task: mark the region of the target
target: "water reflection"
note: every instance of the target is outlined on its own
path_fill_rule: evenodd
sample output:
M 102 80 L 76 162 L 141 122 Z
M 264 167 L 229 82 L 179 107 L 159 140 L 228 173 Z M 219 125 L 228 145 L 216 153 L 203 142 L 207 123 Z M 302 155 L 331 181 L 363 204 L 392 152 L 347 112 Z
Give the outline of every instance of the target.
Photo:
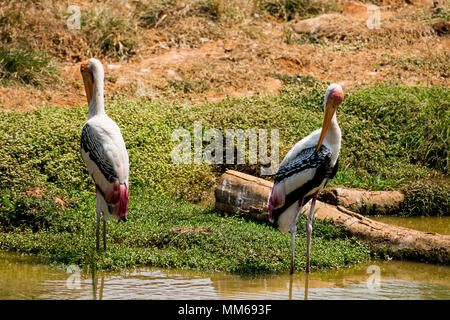
M 305 289 L 304 293 L 305 291 L 304 298 L 306 300 L 308 300 L 308 296 L 309 282 L 309 276 L 311 275 L 307 274 L 305 280 Z
M 103 300 L 103 293 L 105 281 L 105 275 L 102 275 L 95 277 L 95 273 L 94 272 L 91 280 L 93 281 L 91 282 L 92 286 L 93 300 Z M 98 290 L 98 294 L 97 296 L 97 292 Z
M 308 300 L 309 279 L 310 275 L 311 274 L 306 274 L 305 276 L 304 289 L 304 300 Z M 293 300 L 293 295 L 294 279 L 294 275 L 291 275 L 289 281 L 289 300 Z
M 275 275 L 244 276 L 221 273 L 206 273 L 182 270 L 168 270 L 144 267 L 118 273 L 100 273 L 80 274 L 79 287 L 68 286 L 69 273 L 40 264 L 33 258 L 0 253 L 0 299 L 118 299 L 122 300 L 135 299 L 450 299 L 450 267 L 398 261 L 377 261 L 351 268 L 322 272 L 314 272 L 309 275 L 303 273 Z M 369 265 L 376 265 L 380 271 L 380 286 L 376 288 L 370 286 L 368 269 Z
M 445 235 L 450 235 L 450 216 L 440 217 L 410 217 L 388 216 L 374 216 L 370 219 L 384 223 L 403 227 L 417 230 L 425 232 L 433 232 Z

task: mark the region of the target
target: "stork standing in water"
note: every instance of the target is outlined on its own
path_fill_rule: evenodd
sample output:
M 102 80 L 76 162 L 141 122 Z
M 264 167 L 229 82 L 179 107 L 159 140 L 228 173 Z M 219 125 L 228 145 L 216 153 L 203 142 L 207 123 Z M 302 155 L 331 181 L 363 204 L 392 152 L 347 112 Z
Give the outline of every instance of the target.
M 112 216 L 120 221 L 126 221 L 128 212 L 129 190 L 129 158 L 120 129 L 112 119 L 105 114 L 104 97 L 104 71 L 101 62 L 93 58 L 82 63 L 80 68 L 84 83 L 89 108 L 88 115 L 88 120 L 82 128 L 81 137 L 81 155 L 90 175 L 95 182 L 97 199 L 96 212 L 97 216 L 96 233 L 96 249 L 99 250 L 99 240 L 100 214 L 103 213 L 103 247 L 106 251 L 106 222 Z
M 289 230 L 291 234 L 291 259 L 290 274 L 294 273 L 294 262 L 295 236 L 297 228 L 297 219 L 305 204 L 312 198 L 310 212 L 306 226 L 307 240 L 307 255 L 306 272 L 310 273 L 310 258 L 311 238 L 314 215 L 314 208 L 318 193 L 323 189 L 327 182 L 335 176 L 338 166 L 338 160 L 341 143 L 341 132 L 336 117 L 337 107 L 342 103 L 344 95 L 341 86 L 337 84 L 331 84 L 326 91 L 324 101 L 324 115 L 323 126 L 298 142 L 286 155 L 279 167 L 268 203 L 269 220 L 277 226 L 281 232 L 285 233 Z

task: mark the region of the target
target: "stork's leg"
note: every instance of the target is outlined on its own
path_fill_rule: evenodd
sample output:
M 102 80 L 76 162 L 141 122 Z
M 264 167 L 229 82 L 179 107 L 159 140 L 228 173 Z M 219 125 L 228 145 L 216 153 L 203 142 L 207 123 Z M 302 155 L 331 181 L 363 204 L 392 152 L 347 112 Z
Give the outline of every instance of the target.
M 310 257 L 311 239 L 313 224 L 315 203 L 317 198 L 318 192 L 316 192 L 313 196 L 311 203 L 310 210 L 310 212 L 306 226 L 307 240 L 307 258 L 306 269 L 306 273 L 310 273 Z
M 100 218 L 100 212 L 97 212 L 96 225 L 96 249 L 98 252 L 99 248 L 99 240 Z
M 298 210 L 296 214 L 291 222 L 290 226 L 291 240 L 291 255 L 290 274 L 292 275 L 294 272 L 294 261 L 295 241 L 295 237 L 297 229 L 297 223 L 298 217 L 303 208 L 303 197 L 298 203 Z
M 294 219 L 291 223 L 290 227 L 291 239 L 291 259 L 290 270 L 290 274 L 291 276 L 294 272 L 294 260 L 295 242 L 295 236 L 297 228 L 296 227 L 296 220 L 298 219 Z
M 106 217 L 104 213 L 103 216 L 103 248 L 105 252 L 107 250 L 106 243 Z
M 97 190 L 97 196 L 96 215 L 96 249 L 98 252 L 99 248 L 99 232 L 100 224 L 101 206 L 101 200 L 99 192 Z

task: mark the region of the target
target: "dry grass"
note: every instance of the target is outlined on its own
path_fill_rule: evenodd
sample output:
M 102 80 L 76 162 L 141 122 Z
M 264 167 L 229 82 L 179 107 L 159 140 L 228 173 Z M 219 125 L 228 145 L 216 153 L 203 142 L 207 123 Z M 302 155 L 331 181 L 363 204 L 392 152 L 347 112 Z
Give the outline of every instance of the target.
M 33 51 L 46 50 L 54 56 L 62 60 L 78 62 L 82 59 L 92 56 L 119 58 L 128 57 L 134 54 L 139 42 L 137 27 L 137 22 L 133 19 L 131 14 L 123 11 L 120 1 L 116 0 L 105 3 L 93 3 L 92 7 L 80 11 L 80 29 L 68 29 L 67 22 L 71 15 L 67 10 L 69 5 L 66 1 L 48 0 L 40 0 L 36 1 L 1 1 L 0 32 L 0 40 L 11 48 L 21 47 Z
M 0 46 L 0 79 L 4 85 L 15 83 L 40 87 L 51 84 L 53 82 L 58 79 L 57 67 L 54 62 L 53 59 L 44 52 L 29 52 L 22 49 L 10 50 L 4 46 Z
M 323 21 L 317 31 L 309 35 L 309 37 L 325 41 L 324 43 L 328 45 L 338 44 L 342 45 L 344 44 L 357 46 L 372 49 L 382 48 L 387 49 L 398 48 L 406 46 L 415 46 L 419 41 L 423 41 L 432 38 L 436 33 L 432 26 L 433 22 L 421 20 L 421 13 L 409 10 L 400 10 L 394 15 L 381 19 L 379 28 L 368 28 L 366 24 L 367 17 L 365 16 L 334 14 L 329 15 L 327 19 Z
M 322 0 L 255 0 L 255 2 L 260 9 L 267 12 L 272 15 L 287 21 L 298 19 L 306 18 L 329 12 L 338 10 L 337 1 L 331 0 L 332 1 Z
M 254 24 L 255 13 L 266 15 L 274 10 L 263 9 L 269 6 L 275 6 L 276 1 L 250 0 L 245 1 L 201 0 L 145 0 L 126 3 L 120 0 L 88 2 L 80 3 L 81 24 L 79 30 L 69 29 L 66 24 L 72 14 L 67 11 L 72 2 L 54 0 L 16 1 L 1 0 L 0 33 L 0 40 L 11 47 L 24 47 L 32 51 L 47 49 L 53 55 L 63 60 L 76 62 L 91 56 L 114 59 L 128 58 L 134 55 L 141 49 L 147 52 L 161 52 L 156 49 L 181 48 L 197 48 L 207 40 L 227 39 L 230 35 L 230 31 L 238 25 L 251 34 L 250 25 Z M 310 6 L 314 3 L 317 13 L 324 11 L 323 7 L 327 2 L 315 2 L 311 0 L 303 0 L 304 4 Z M 296 5 L 297 11 L 304 7 Z M 278 12 L 273 15 L 279 16 Z
M 1 1 L 0 39 L 10 51 L 25 48 L 29 52 L 39 52 L 45 49 L 61 66 L 61 78 L 65 80 L 64 91 L 50 83 L 40 90 L 6 87 L 0 88 L 1 104 L 9 108 L 26 108 L 40 105 L 44 102 L 60 105 L 73 105 L 86 102 L 77 63 L 81 60 L 94 56 L 104 61 L 108 97 L 122 95 L 171 100 L 187 103 L 222 99 L 227 96 L 250 96 L 260 93 L 277 93 L 281 85 L 272 75 L 276 73 L 282 75 L 302 74 L 333 82 L 343 82 L 349 88 L 386 82 L 433 85 L 448 85 L 448 52 L 450 40 L 443 26 L 436 27 L 446 16 L 448 9 L 402 7 L 399 0 L 394 3 L 395 10 L 382 9 L 382 24 L 380 29 L 367 29 L 364 19 L 340 4 L 338 9 L 344 13 L 331 13 L 333 20 L 316 33 L 296 36 L 290 28 L 303 14 L 296 10 L 296 18 L 292 20 L 263 8 L 263 4 L 288 2 L 257 0 L 147 0 L 128 2 L 117 0 L 102 2 L 49 0 L 29 1 Z M 81 30 L 68 30 L 66 24 L 67 17 L 66 8 L 73 2 L 81 7 Z M 325 4 L 321 13 L 330 10 Z M 109 64 L 117 65 L 116 69 L 108 68 Z
M 419 79 L 424 77 L 431 72 L 437 77 L 441 77 L 443 79 L 448 79 L 450 75 L 449 63 L 450 59 L 450 54 L 448 51 L 440 50 L 429 50 L 431 51 L 403 53 L 399 55 L 387 54 L 384 56 L 385 60 L 383 64 L 392 66 L 400 70 L 404 73 L 415 74 L 415 79 L 419 80 Z

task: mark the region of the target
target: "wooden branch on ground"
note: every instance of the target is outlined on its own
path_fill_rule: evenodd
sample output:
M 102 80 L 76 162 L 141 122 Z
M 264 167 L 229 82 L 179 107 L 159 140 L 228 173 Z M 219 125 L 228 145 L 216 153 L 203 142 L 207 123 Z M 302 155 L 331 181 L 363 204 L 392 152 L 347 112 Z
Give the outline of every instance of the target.
M 315 209 L 315 217 L 320 220 L 329 219 L 336 225 L 343 227 L 346 231 L 368 245 L 372 251 L 399 259 L 404 259 L 450 265 L 450 236 L 424 232 L 377 222 L 349 210 L 340 205 L 336 206 L 317 201 Z M 264 220 L 268 219 L 267 208 L 267 202 L 273 183 L 266 180 L 232 170 L 229 170 L 222 175 L 217 182 L 215 192 L 217 209 L 232 214 L 238 212 L 250 215 L 258 219 Z M 304 208 L 304 214 L 309 213 L 309 203 Z
M 336 188 L 328 188 L 322 191 L 319 196 L 319 200 L 333 205 L 345 207 L 345 208 L 363 215 L 396 215 L 401 211 L 404 200 L 404 194 L 399 191 L 370 191 L 358 189 L 334 187 Z

